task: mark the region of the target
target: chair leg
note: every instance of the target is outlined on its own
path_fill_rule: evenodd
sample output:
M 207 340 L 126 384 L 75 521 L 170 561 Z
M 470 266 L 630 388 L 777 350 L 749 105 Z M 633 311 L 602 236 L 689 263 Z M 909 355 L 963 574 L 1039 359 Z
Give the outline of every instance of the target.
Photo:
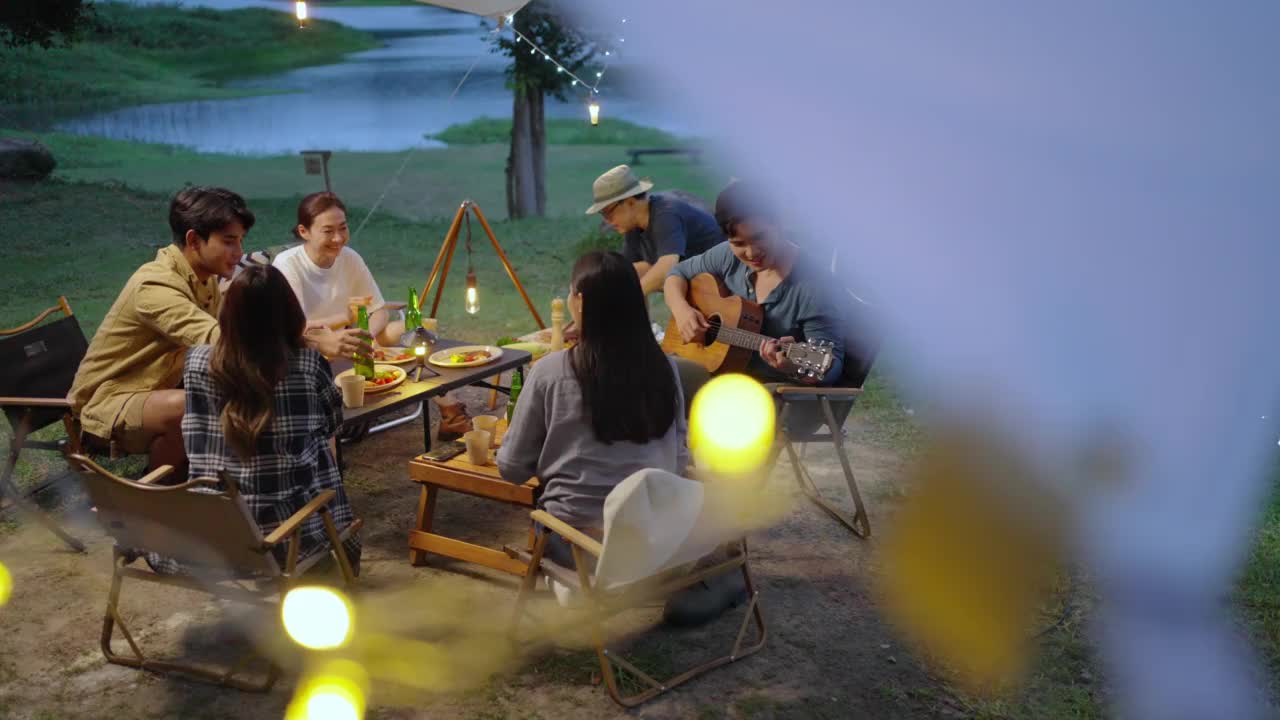
M 840 427 L 837 423 L 829 399 L 824 396 L 821 400 L 822 407 L 826 421 L 831 432 L 836 451 L 841 463 L 847 484 L 855 506 L 855 512 L 852 529 L 859 537 L 866 538 L 870 536 L 871 531 L 868 517 L 856 480 L 851 464 L 844 449 L 843 438 Z
M 521 580 L 521 586 L 518 594 L 509 627 L 509 636 L 514 639 L 517 635 L 520 622 L 523 616 L 525 606 L 536 587 L 536 581 L 539 575 L 538 570 L 550 537 L 550 531 L 545 529 L 538 534 L 534 545 L 528 570 Z
M 821 509 L 845 526 L 858 537 L 865 539 L 869 537 L 871 531 L 868 516 L 856 482 L 852 467 L 843 445 L 843 438 L 828 399 L 824 397 L 819 400 L 823 410 L 825 423 L 832 432 L 832 441 L 841 464 L 855 509 L 853 519 L 846 518 L 841 511 L 824 498 L 784 429 L 780 430 L 781 445 L 786 451 L 799 487 L 804 494 Z M 789 405 L 784 407 L 784 415 Z
M 136 643 L 119 613 L 118 606 L 123 577 L 120 571 L 124 563 L 124 558 L 118 549 L 113 549 L 113 574 L 100 639 L 100 645 L 105 658 L 108 662 L 136 668 L 143 668 L 146 662 L 146 658 Z M 117 623 L 133 654 L 132 658 L 118 655 L 110 648 Z
M 355 575 L 341 538 L 333 521 L 331 513 L 323 506 L 320 511 L 326 534 L 332 548 L 333 554 L 337 561 L 346 587 L 349 589 L 355 586 Z
M 621 656 L 597 643 L 597 651 L 606 685 L 612 699 L 623 707 L 632 708 L 721 666 L 732 663 L 757 652 L 763 648 L 767 639 L 767 627 L 759 600 L 759 594 L 755 587 L 750 574 L 745 540 L 742 546 L 744 556 L 741 568 L 749 599 L 743 618 L 729 653 L 710 660 L 663 681 L 655 679 Z M 621 694 L 617 680 L 612 668 L 614 664 L 645 683 L 649 687 L 634 694 L 625 696 Z M 745 648 L 741 645 L 753 620 L 757 630 L 758 640 Z M 600 627 L 593 617 L 593 630 Z
M 12 477 L 15 472 L 20 453 L 29 431 L 29 409 L 14 429 L 7 466 L 0 476 L 0 497 L 8 495 L 16 507 L 25 515 L 33 518 L 75 551 L 85 553 L 87 548 L 81 541 L 67 533 L 50 517 L 39 508 L 25 499 L 21 492 L 12 483 Z
M 259 682 L 250 682 L 233 676 L 259 654 L 250 651 L 228 670 L 220 672 L 186 663 L 147 658 L 128 629 L 119 611 L 119 602 L 123 577 L 121 570 L 125 563 L 123 554 L 115 548 L 113 562 L 113 576 L 99 644 L 106 660 L 111 663 L 166 675 L 179 675 L 251 692 L 265 692 L 273 687 L 280 675 L 280 670 L 270 659 L 266 659 L 268 668 L 264 679 Z M 117 654 L 110 648 L 117 625 L 132 651 L 132 657 Z

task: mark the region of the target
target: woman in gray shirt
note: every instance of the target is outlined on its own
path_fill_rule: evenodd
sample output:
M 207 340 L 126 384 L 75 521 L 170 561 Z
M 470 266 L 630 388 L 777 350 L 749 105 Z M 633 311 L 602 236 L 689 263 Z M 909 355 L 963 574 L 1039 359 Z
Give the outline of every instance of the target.
M 529 372 L 497 461 L 503 479 L 517 484 L 538 476 L 544 488 L 538 506 L 579 529 L 601 529 L 604 499 L 614 486 L 638 469 L 657 468 L 683 475 L 688 464 L 684 399 L 673 362 L 663 353 L 653 335 L 639 281 L 632 265 L 617 252 L 594 252 L 584 255 L 574 264 L 568 306 L 581 335 L 575 347 L 545 356 Z

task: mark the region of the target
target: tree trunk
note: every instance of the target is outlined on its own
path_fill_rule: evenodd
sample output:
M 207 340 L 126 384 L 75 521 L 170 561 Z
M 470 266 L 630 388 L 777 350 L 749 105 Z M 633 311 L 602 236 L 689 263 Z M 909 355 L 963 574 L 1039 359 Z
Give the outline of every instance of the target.
M 506 170 L 506 181 L 508 217 L 513 219 L 534 216 L 543 216 L 545 212 L 545 146 L 544 99 L 541 92 L 526 93 L 518 90 L 513 93 L 512 131 L 510 148 Z

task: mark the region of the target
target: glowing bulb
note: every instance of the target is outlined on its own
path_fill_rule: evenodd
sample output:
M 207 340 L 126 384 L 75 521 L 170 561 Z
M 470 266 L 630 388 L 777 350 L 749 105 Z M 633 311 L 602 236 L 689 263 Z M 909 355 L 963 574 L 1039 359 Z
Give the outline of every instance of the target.
M 350 639 L 352 625 L 352 613 L 350 605 L 346 598 L 333 589 L 316 586 L 305 586 L 292 589 L 285 597 L 281 607 L 283 621 L 286 632 L 298 644 L 310 649 L 320 650 L 341 647 Z
M 572 86 L 577 86 L 578 84 L 578 80 L 576 79 L 575 78 L 572 82 Z
M 537 51 L 537 48 L 535 47 L 531 49 L 530 54 L 532 55 L 536 55 Z
M 591 126 L 597 126 L 599 123 L 600 103 L 594 98 L 588 103 L 588 109 L 590 117 Z
M 700 466 L 715 472 L 733 475 L 748 473 L 758 468 L 767 460 L 774 440 L 775 408 L 771 394 L 758 382 L 742 374 L 730 374 L 717 377 L 706 384 L 693 399 L 690 417 L 689 443 Z
M 607 57 L 609 57 L 611 53 L 609 52 L 611 51 L 605 51 L 604 55 Z
M 465 310 L 469 314 L 477 314 L 479 309 L 477 281 L 474 271 L 469 271 L 466 280 Z
M 308 18 L 308 8 L 305 0 L 298 0 L 295 4 L 295 11 L 296 17 L 300 24 Z
M 0 563 L 0 607 L 2 607 L 7 603 L 11 596 L 13 584 L 12 577 L 10 573 L 3 563 Z
M 603 72 L 597 72 L 596 75 L 597 78 L 601 78 L 603 74 Z
M 557 73 L 562 73 L 563 71 L 563 67 L 557 66 Z
M 426 346 L 419 345 L 414 348 L 415 355 L 420 356 L 424 356 L 426 353 Z
M 314 675 L 301 681 L 286 711 L 286 720 L 361 720 L 365 714 L 368 677 L 363 668 L 349 660 L 337 660 L 325 664 Z

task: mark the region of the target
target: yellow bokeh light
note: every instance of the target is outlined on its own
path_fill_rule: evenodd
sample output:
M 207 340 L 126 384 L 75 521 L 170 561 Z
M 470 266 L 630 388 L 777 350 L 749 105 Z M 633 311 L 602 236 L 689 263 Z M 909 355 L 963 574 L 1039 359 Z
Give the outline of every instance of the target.
M 284 598 L 281 609 L 284 626 L 288 634 L 295 642 L 309 649 L 321 650 L 341 647 L 349 640 L 352 628 L 352 610 L 350 604 L 344 596 L 332 588 L 313 586 L 293 588 Z
M 740 374 L 730 374 L 717 377 L 706 384 L 693 399 L 690 416 L 690 445 L 699 466 L 716 473 L 739 474 L 751 472 L 761 466 L 768 458 L 774 439 L 775 407 L 769 392 L 756 380 Z
M 0 563 L 0 607 L 2 607 L 9 601 L 12 591 L 12 578 L 8 570 L 3 563 Z
M 366 688 L 368 684 L 368 676 L 359 665 L 349 660 L 337 660 L 325 664 L 318 671 L 301 681 L 286 712 L 286 720 L 362 720 L 366 709 Z

